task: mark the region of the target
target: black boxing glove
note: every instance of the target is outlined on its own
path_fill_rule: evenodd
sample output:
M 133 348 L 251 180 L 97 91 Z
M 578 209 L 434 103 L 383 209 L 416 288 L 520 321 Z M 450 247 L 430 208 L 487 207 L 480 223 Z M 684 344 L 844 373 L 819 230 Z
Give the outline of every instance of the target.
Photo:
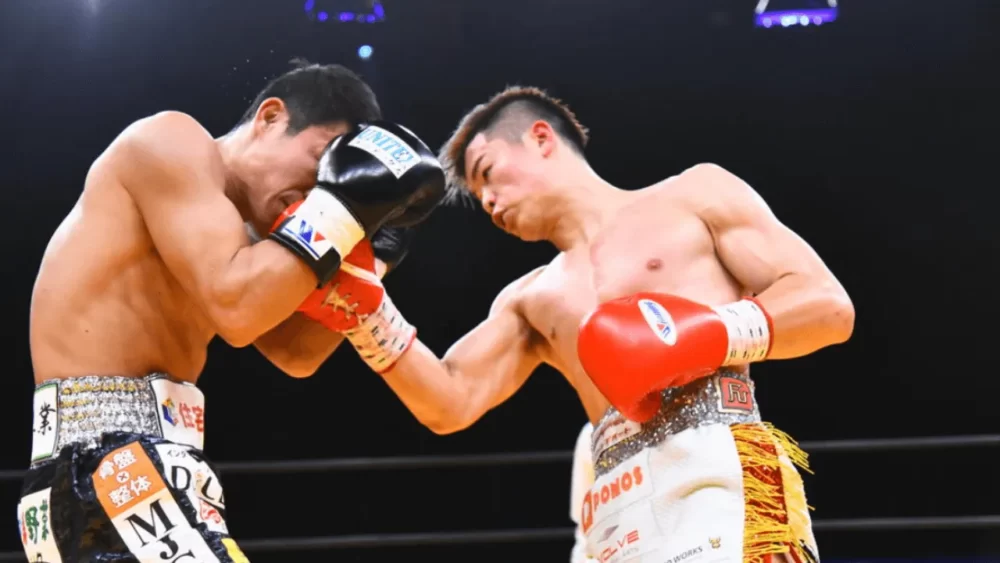
M 398 227 L 383 226 L 371 238 L 374 256 L 387 266 L 387 272 L 394 270 L 406 256 L 415 237 L 416 231 L 415 227 Z
M 270 234 L 270 238 L 289 249 L 309 265 L 317 276 L 318 287 L 325 285 L 340 268 L 341 261 L 361 239 L 374 234 L 384 225 L 399 227 L 414 225 L 427 217 L 445 196 L 445 180 L 441 165 L 426 144 L 406 128 L 389 122 L 380 121 L 358 126 L 352 131 L 333 140 L 321 157 L 316 184 L 304 200 L 288 210 Z

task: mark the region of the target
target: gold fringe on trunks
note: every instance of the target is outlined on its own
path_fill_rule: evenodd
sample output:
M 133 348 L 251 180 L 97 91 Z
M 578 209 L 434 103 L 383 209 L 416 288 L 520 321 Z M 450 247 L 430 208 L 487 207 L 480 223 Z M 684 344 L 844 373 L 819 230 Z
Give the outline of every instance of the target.
M 815 554 L 815 549 L 805 495 L 803 482 L 793 464 L 810 473 L 806 454 L 791 437 L 767 423 L 732 425 L 731 429 L 743 470 L 743 484 L 745 503 L 744 544 L 744 563 L 767 563 L 773 554 L 790 554 L 796 561 L 805 562 L 813 560 L 804 547 L 808 546 Z

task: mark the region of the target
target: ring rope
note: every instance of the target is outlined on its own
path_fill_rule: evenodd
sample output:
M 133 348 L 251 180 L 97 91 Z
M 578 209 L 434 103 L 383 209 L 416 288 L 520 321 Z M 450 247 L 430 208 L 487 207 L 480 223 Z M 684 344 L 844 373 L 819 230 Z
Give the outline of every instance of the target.
M 390 547 L 418 547 L 422 546 L 515 543 L 537 541 L 572 540 L 575 530 L 571 527 L 558 528 L 414 533 L 369 534 L 334 536 L 287 538 L 272 538 L 240 541 L 242 551 L 254 553 Z M 1000 528 L 1000 515 L 896 518 L 870 518 L 819 520 L 813 522 L 813 528 L 817 531 L 860 531 L 978 529 Z M 0 561 L 24 561 L 24 552 L 2 552 L 0 556 Z
M 544 452 L 512 452 L 462 455 L 369 457 L 332 459 L 228 462 L 215 464 L 218 470 L 226 474 L 244 474 L 302 473 L 367 470 L 420 469 L 456 467 L 528 465 L 572 461 L 573 451 L 548 451 Z M 857 451 L 883 451 L 969 447 L 1000 446 L 1000 434 L 972 435 L 902 438 L 814 441 L 799 443 L 802 449 L 810 453 Z M 25 470 L 1 470 L 0 481 L 22 479 Z

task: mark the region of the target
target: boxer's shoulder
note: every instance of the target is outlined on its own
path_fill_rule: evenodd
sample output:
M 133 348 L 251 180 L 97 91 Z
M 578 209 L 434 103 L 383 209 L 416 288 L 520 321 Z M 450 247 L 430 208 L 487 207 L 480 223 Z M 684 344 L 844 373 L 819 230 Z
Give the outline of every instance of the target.
M 123 180 L 133 179 L 133 186 L 152 185 L 157 177 L 188 177 L 206 174 L 220 180 L 224 178 L 224 167 L 222 157 L 217 144 L 211 135 L 197 120 L 185 113 L 174 111 L 164 111 L 136 121 L 124 130 L 112 146 L 112 150 L 118 158 L 114 159 Z
M 749 210 L 766 208 L 766 203 L 749 184 L 731 172 L 716 164 L 708 163 L 700 163 L 645 189 L 639 192 L 645 200 L 641 204 L 646 207 L 669 206 L 679 208 L 692 213 L 709 223 L 724 221 L 733 212 L 745 212 Z
M 194 144 L 190 147 L 172 147 L 176 149 L 197 149 L 214 144 L 213 138 L 204 126 L 193 117 L 185 113 L 177 111 L 163 111 L 135 121 L 122 132 L 120 139 L 125 144 L 130 146 L 152 144 L 158 146 L 168 141 L 184 141 Z
M 503 310 L 508 309 L 520 310 L 526 295 L 532 284 L 541 274 L 545 270 L 546 266 L 540 266 L 508 284 L 495 298 L 490 310 L 491 315 Z

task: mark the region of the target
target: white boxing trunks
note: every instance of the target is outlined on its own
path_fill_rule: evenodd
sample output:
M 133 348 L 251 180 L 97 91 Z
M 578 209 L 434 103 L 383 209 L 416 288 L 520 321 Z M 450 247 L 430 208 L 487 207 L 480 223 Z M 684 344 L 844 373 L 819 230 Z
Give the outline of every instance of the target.
M 580 517 L 584 498 L 593 485 L 595 478 L 591 449 L 593 426 L 588 422 L 583 427 L 578 437 L 574 451 L 571 481 L 570 508 L 570 518 L 576 525 L 574 531 L 574 542 L 570 559 L 571 563 L 583 563 L 588 560 L 586 545 L 586 538 L 580 525 Z
M 792 461 L 806 469 L 806 456 L 787 436 L 761 421 L 748 371 L 726 369 L 682 387 L 664 391 L 661 409 L 651 421 L 641 425 L 625 419 L 616 409 L 609 409 L 593 430 L 592 449 L 596 475 L 595 483 L 583 500 L 580 521 L 587 543 L 588 555 L 601 563 L 717 563 L 770 562 L 773 555 L 784 554 L 788 561 L 806 563 L 819 561 L 802 483 Z

